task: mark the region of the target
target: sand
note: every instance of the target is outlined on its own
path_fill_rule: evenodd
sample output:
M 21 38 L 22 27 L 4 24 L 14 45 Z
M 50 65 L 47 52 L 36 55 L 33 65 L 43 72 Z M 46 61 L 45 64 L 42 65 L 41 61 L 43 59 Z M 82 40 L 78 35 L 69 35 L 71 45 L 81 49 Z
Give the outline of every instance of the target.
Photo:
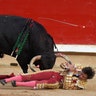
M 96 74 L 95 76 L 92 80 L 88 80 L 88 83 L 85 90 L 71 90 L 55 89 L 50 89 L 36 90 L 32 90 L 32 88 L 24 87 L 12 87 L 10 83 L 9 83 L 4 86 L 0 84 L 0 96 L 96 96 Z M 74 64 L 82 64 L 84 66 L 90 66 L 96 69 L 96 54 L 86 53 L 65 53 L 70 59 Z M 11 74 L 13 71 L 16 75 L 21 74 L 22 74 L 22 71 L 19 65 L 17 66 L 10 66 L 10 63 L 19 63 L 15 60 L 16 59 L 7 55 L 5 55 L 3 59 L 0 59 L 0 72 L 1 76 L 3 74 Z M 61 70 L 59 66 L 62 62 L 65 62 L 65 60 L 61 58 L 58 57 L 56 60 L 56 62 L 54 68 L 51 70 L 55 70 L 57 71 Z M 31 73 L 32 73 L 30 69 L 28 70 L 30 74 Z M 35 68 L 36 71 L 39 71 L 39 69 Z

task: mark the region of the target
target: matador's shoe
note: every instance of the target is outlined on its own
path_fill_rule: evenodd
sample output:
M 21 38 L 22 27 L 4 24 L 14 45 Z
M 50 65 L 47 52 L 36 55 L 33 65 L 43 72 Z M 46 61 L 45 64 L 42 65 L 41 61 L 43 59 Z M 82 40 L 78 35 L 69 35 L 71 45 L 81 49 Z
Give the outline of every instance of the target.
M 5 85 L 7 83 L 3 78 L 1 81 L 0 79 L 0 83 L 3 85 Z
M 16 81 L 14 80 L 12 81 L 11 82 L 12 86 L 15 87 L 16 87 Z

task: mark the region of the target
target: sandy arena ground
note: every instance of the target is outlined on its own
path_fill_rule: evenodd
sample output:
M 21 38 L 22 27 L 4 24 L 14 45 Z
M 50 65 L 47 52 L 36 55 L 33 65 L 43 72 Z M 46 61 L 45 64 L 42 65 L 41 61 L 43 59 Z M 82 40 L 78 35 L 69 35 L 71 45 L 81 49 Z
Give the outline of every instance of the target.
M 88 83 L 85 90 L 70 90 L 56 89 L 38 90 L 32 90 L 31 88 L 23 87 L 12 87 L 10 83 L 9 83 L 4 86 L 0 84 L 0 96 L 96 96 L 96 74 L 95 76 L 92 80 L 88 80 Z M 84 66 L 91 66 L 95 68 L 96 70 L 96 54 L 92 54 L 88 53 L 90 54 L 78 53 L 65 53 L 70 59 L 74 64 L 82 64 Z M 0 68 L 1 68 L 0 72 L 1 76 L 3 74 L 9 74 L 13 72 L 17 75 L 20 74 L 22 74 L 22 71 L 19 66 L 20 65 L 16 66 L 10 66 L 11 61 L 13 63 L 17 62 L 14 58 L 7 55 L 6 54 L 4 58 L 0 60 Z M 58 57 L 56 60 L 56 63 L 53 69 L 54 70 L 58 70 L 59 72 L 60 68 L 59 67 L 60 63 L 65 62 L 65 60 L 61 58 Z M 31 71 L 29 68 L 29 73 L 31 73 Z M 39 70 L 35 68 L 38 72 Z

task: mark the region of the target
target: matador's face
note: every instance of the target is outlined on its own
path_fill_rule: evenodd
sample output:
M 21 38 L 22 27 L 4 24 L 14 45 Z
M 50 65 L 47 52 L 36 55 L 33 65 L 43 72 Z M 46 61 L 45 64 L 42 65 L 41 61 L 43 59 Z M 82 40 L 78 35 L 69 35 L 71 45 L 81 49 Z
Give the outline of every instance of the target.
M 88 78 L 87 74 L 86 74 L 82 72 L 80 72 L 79 77 L 79 79 L 83 80 L 87 80 L 87 76 Z

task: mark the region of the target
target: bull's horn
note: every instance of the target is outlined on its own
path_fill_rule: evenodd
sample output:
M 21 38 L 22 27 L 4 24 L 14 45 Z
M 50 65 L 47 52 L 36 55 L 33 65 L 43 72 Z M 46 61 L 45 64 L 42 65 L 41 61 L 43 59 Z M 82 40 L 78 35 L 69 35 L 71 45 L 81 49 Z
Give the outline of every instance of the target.
M 69 64 L 73 64 L 72 63 L 68 57 L 68 56 L 61 53 L 57 53 L 56 55 L 55 53 L 56 57 L 61 57 L 65 59 Z
M 34 72 L 36 72 L 32 67 L 33 64 L 34 66 L 34 62 L 41 59 L 41 55 L 36 55 L 38 56 L 34 56 L 31 60 L 29 65 L 30 69 Z

